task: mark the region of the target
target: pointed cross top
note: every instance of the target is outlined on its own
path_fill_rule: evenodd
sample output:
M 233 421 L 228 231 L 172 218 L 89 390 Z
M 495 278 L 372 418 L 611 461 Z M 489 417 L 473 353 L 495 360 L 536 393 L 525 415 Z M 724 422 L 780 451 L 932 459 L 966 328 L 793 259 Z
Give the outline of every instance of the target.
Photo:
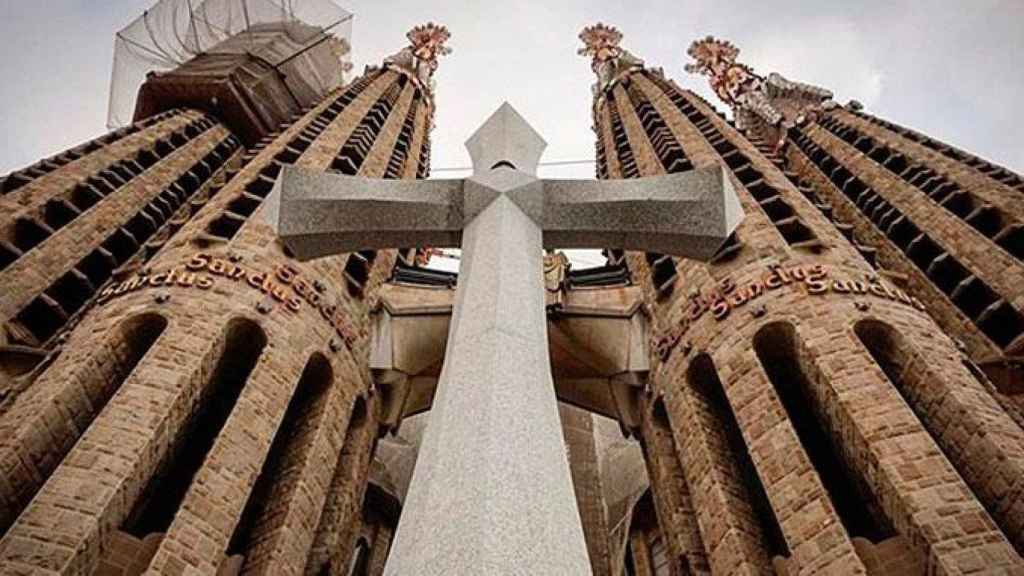
M 548 143 L 536 131 L 508 102 L 504 102 L 467 141 L 465 145 L 471 157 L 475 175 L 480 175 L 490 171 L 499 166 L 508 166 L 525 173 L 536 176 L 539 161 Z

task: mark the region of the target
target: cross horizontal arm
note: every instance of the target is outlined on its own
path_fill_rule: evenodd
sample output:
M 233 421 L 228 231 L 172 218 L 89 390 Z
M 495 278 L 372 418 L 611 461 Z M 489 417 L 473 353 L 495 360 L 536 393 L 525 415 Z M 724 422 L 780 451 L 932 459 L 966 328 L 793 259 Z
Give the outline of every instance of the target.
M 633 179 L 615 180 L 545 180 L 543 184 L 543 209 L 533 215 L 543 229 L 543 241 L 546 248 L 566 247 L 581 248 L 618 248 L 670 254 L 703 261 L 709 260 L 743 219 L 743 212 L 730 180 L 722 167 L 716 166 L 681 173 Z
M 416 246 L 456 246 L 460 244 L 463 225 L 463 180 L 396 180 L 372 179 L 327 173 L 294 167 L 284 167 L 263 213 L 287 247 L 301 260 L 360 250 Z

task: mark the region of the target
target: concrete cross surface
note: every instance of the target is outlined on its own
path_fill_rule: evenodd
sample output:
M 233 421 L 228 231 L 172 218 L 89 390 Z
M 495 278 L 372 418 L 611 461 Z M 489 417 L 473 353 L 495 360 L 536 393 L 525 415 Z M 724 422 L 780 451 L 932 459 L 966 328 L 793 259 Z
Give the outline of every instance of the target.
M 590 574 L 590 567 L 568 467 L 548 355 L 542 260 L 544 247 L 619 248 L 666 253 L 699 260 L 709 259 L 741 221 L 742 208 L 721 166 L 656 177 L 611 181 L 539 180 L 535 172 L 546 143 L 507 102 L 466 142 L 475 169 L 471 178 L 455 180 L 374 180 L 285 167 L 265 213 L 288 248 L 301 260 L 346 252 L 407 246 L 462 246 L 462 258 L 444 363 L 416 466 L 385 573 L 390 576 L 470 574 Z

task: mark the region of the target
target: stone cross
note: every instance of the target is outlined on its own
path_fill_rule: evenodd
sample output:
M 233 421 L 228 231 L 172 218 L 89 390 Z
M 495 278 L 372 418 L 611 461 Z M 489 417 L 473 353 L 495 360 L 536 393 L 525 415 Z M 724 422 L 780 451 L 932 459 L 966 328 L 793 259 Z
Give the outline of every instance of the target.
M 535 173 L 546 143 L 507 102 L 466 142 L 475 173 L 464 180 L 377 180 L 284 168 L 266 214 L 287 247 L 301 260 L 359 250 L 414 246 L 462 246 L 462 256 L 444 364 L 400 522 L 385 573 L 391 576 L 457 574 L 546 574 L 583 575 L 591 573 L 566 456 L 548 354 L 542 259 L 545 247 L 618 248 L 666 253 L 701 260 L 709 259 L 739 223 L 743 211 L 722 167 L 638 179 L 597 181 L 539 180 Z

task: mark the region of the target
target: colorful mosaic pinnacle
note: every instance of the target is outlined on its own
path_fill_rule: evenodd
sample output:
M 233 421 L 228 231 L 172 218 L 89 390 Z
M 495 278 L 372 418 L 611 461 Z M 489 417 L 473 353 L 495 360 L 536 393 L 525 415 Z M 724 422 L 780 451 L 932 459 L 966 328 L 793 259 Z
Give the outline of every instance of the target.
M 406 34 L 414 54 L 421 61 L 427 63 L 431 71 L 437 69 L 439 56 L 450 54 L 453 50 L 444 44 L 450 39 L 451 35 L 446 27 L 429 22 L 415 27 Z
M 709 74 L 707 70 L 714 70 L 719 63 L 734 64 L 739 53 L 739 49 L 729 41 L 719 40 L 710 35 L 705 38 L 693 42 L 686 52 L 697 62 L 685 65 L 685 69 L 689 72 Z
M 723 101 L 733 107 L 737 106 L 739 97 L 745 92 L 759 88 L 764 79 L 755 74 L 751 67 L 735 62 L 740 50 L 730 42 L 710 36 L 692 43 L 686 53 L 696 61 L 685 65 L 685 71 L 709 76 L 712 88 Z
M 602 23 L 591 26 L 585 27 L 579 35 L 579 39 L 586 45 L 578 50 L 578 55 L 592 56 L 592 67 L 596 67 L 607 61 L 618 57 L 622 54 L 622 50 L 619 46 L 623 36 L 619 30 L 612 26 L 608 26 Z
M 718 97 L 732 108 L 736 118 L 736 126 L 743 130 L 765 123 L 775 132 L 773 137 L 777 149 L 783 145 L 786 130 L 803 124 L 835 105 L 831 100 L 832 92 L 819 87 L 788 80 L 775 72 L 765 77 L 756 74 L 750 66 L 736 62 L 740 50 L 730 42 L 708 36 L 704 39 L 693 42 L 686 53 L 695 61 L 684 66 L 686 71 L 708 76 L 710 85 Z

